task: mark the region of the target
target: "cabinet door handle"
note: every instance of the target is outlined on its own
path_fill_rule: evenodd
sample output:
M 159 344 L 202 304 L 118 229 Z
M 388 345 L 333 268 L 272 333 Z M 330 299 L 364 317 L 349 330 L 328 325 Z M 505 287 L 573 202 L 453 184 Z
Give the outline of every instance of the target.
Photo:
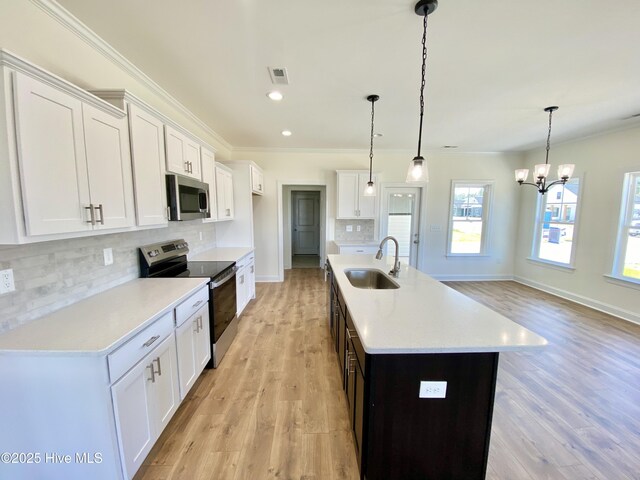
M 240 283 L 243 284 L 244 284 L 244 274 L 240 276 Z
M 189 163 L 190 162 L 186 161 L 184 163 L 184 168 L 185 172 L 189 173 Z
M 230 215 L 230 210 L 228 207 L 226 210 L 226 216 L 229 217 Z
M 104 225 L 104 215 L 103 204 L 99 204 L 97 208 L 97 209 L 100 213 L 100 219 L 98 220 L 96 220 L 96 222 L 102 224 L 100 225 Z
M 251 273 L 254 273 L 254 267 L 252 264 L 251 269 Z
M 146 367 L 146 368 L 150 369 L 151 375 L 151 377 L 146 380 L 153 382 L 151 383 L 155 383 L 155 371 L 153 365 L 153 363 L 152 363 Z
M 200 329 L 199 324 L 197 318 L 193 323 L 195 327 L 195 329 L 194 331 L 196 334 L 199 333 Z
M 160 376 L 162 375 L 161 368 L 161 361 L 160 357 L 158 357 L 153 361 L 157 362 L 158 371 L 157 372 L 158 376 Z
M 161 337 L 158 335 L 156 335 L 152 337 L 144 343 L 143 342 L 143 347 L 148 347 L 151 345 Z
M 192 308 L 196 308 L 204 301 L 200 300 L 193 305 L 192 304 Z
M 197 326 L 198 324 L 198 329 L 197 331 L 198 333 L 203 329 L 202 316 L 199 316 L 196 320 Z
M 88 223 L 92 225 L 96 225 L 95 216 L 94 206 L 95 205 L 91 204 L 87 207 L 83 207 L 87 210 L 89 210 L 90 214 L 90 220 L 87 220 L 86 223 Z

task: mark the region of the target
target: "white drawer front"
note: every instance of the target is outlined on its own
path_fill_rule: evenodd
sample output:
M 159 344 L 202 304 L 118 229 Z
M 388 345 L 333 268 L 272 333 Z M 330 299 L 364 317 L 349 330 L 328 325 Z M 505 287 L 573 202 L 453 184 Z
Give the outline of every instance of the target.
M 171 334 L 174 328 L 173 311 L 170 311 L 140 332 L 126 343 L 112 353 L 108 355 L 109 375 L 112 383 L 117 380 L 140 360 L 164 340 L 167 336 Z
M 176 307 L 176 326 L 179 326 L 201 308 L 209 299 L 209 288 L 208 285 L 203 288 L 184 301 Z
M 370 254 L 375 255 L 378 249 L 376 246 L 339 246 L 340 254 Z

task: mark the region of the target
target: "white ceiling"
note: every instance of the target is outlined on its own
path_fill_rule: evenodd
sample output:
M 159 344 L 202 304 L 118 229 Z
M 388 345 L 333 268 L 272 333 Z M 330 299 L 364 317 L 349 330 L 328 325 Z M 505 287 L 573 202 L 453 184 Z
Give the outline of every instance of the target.
M 368 149 L 370 105 L 364 97 L 374 92 L 382 97 L 376 105 L 376 130 L 384 134 L 376 142 L 376 149 L 411 150 L 417 145 L 422 18 L 413 13 L 413 0 L 326 0 L 316 3 L 300 0 L 146 0 L 57 0 L 192 111 L 234 147 Z M 426 104 L 423 145 L 429 150 L 452 144 L 465 151 L 495 151 L 524 150 L 545 144 L 548 117 L 542 108 L 555 104 L 561 107 L 554 115 L 553 138 L 555 142 L 640 123 L 640 119 L 627 118 L 640 111 L 640 0 L 539 0 L 533 3 L 520 0 L 440 0 L 439 8 L 429 17 Z M 266 66 L 286 66 L 292 84 L 279 88 L 286 98 L 277 104 L 265 96 L 273 88 Z M 284 128 L 294 131 L 289 139 L 279 135 Z

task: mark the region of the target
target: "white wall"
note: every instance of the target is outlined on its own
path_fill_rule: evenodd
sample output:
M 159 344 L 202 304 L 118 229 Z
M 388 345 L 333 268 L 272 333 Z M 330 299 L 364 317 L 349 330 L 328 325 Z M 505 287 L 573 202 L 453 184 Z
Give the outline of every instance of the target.
M 520 281 L 636 322 L 640 322 L 640 288 L 611 280 L 604 276 L 611 273 L 621 199 L 624 172 L 640 171 L 640 127 L 627 130 L 605 134 L 552 146 L 550 160 L 553 166 L 565 163 L 575 163 L 577 175 L 583 175 L 575 260 L 575 270 L 561 269 L 527 260 L 531 253 L 536 204 L 538 194 L 533 187 L 525 186 L 521 187 L 515 270 L 516 279 Z M 535 163 L 544 163 L 544 150 L 540 149 L 526 154 L 525 159 L 519 167 L 532 168 Z
M 427 186 L 426 211 L 427 224 L 441 226 L 441 232 L 428 232 L 422 243 L 424 254 L 423 270 L 440 278 L 460 279 L 481 278 L 510 278 L 513 272 L 514 242 L 517 210 L 518 190 L 513 181 L 513 170 L 520 162 L 520 154 L 451 154 L 437 153 L 428 156 L 431 181 Z M 278 278 L 277 182 L 296 183 L 318 182 L 326 184 L 328 221 L 327 228 L 327 240 L 333 240 L 336 208 L 336 169 L 368 169 L 368 152 L 311 152 L 238 150 L 233 152 L 233 158 L 253 160 L 264 169 L 266 192 L 259 205 L 254 210 L 257 275 L 263 278 Z M 494 202 L 492 215 L 490 256 L 477 258 L 445 257 L 451 183 L 452 179 L 482 179 L 495 181 Z M 381 153 L 374 155 L 374 171 L 381 173 L 381 182 L 404 182 L 408 163 L 413 156 L 409 153 Z

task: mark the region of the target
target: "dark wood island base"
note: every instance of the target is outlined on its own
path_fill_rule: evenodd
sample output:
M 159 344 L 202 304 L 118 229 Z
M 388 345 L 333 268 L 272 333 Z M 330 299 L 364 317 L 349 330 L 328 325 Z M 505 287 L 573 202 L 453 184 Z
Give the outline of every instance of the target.
M 331 274 L 329 326 L 334 339 L 345 391 L 348 399 L 361 479 L 374 480 L 479 480 L 485 478 L 488 457 L 499 353 L 495 352 L 463 353 L 371 354 L 364 351 L 343 296 Z M 420 398 L 421 381 L 447 381 L 445 398 Z

